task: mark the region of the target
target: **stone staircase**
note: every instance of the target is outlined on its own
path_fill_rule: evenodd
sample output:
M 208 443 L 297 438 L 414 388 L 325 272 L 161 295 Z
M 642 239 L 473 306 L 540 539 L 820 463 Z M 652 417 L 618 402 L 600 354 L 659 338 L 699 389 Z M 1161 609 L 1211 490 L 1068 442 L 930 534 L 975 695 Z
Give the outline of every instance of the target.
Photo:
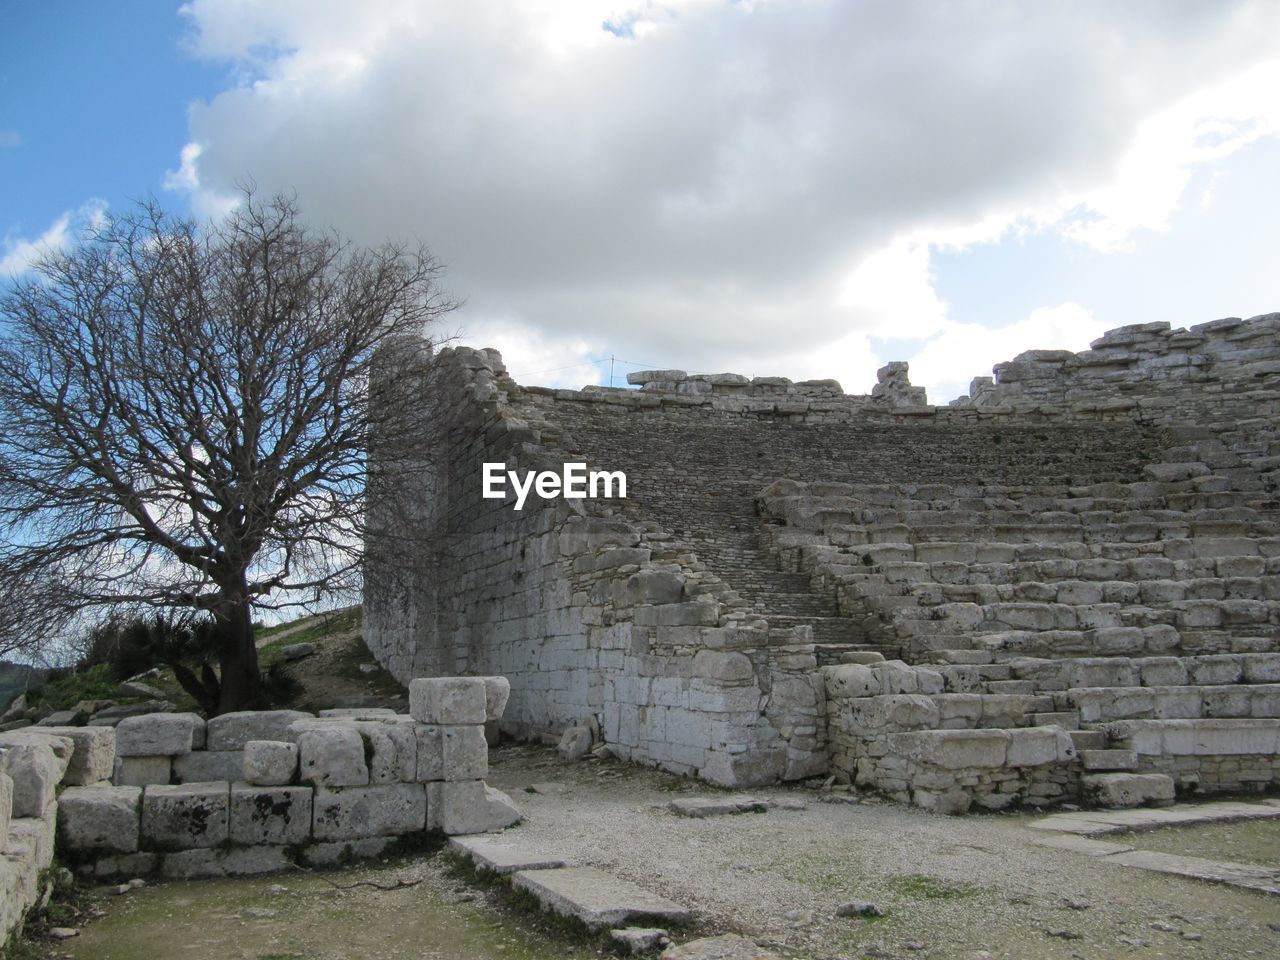
M 558 403 L 554 407 L 554 420 L 539 424 L 541 433 L 568 456 L 584 459 L 594 468 L 625 470 L 629 483 L 627 511 L 631 519 L 656 522 L 672 535 L 672 548 L 690 551 L 775 628 L 810 627 L 820 664 L 902 655 L 902 647 L 861 607 L 848 611 L 828 582 L 814 580 L 811 572 L 788 565 L 757 513 L 758 492 L 780 477 L 799 475 L 832 481 L 903 479 L 966 482 L 976 471 L 1022 482 L 1060 482 L 1064 471 L 1083 481 L 1104 482 L 1134 477 L 1154 439 L 1151 433 L 1127 424 L 1115 427 L 1080 425 L 1057 432 L 1042 428 L 976 429 L 967 433 L 927 426 L 872 427 L 849 424 L 799 424 L 698 411 L 673 421 L 654 411 L 620 409 L 605 403 Z M 1083 443 L 1093 452 L 1085 465 L 1077 453 Z M 672 461 L 672 450 L 680 450 L 680 462 Z

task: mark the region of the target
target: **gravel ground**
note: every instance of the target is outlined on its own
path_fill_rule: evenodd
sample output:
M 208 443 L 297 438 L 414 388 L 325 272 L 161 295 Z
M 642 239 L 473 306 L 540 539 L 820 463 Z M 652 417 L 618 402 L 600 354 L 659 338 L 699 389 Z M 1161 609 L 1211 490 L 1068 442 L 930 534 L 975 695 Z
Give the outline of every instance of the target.
M 609 870 L 695 909 L 706 932 L 737 930 L 794 957 L 1013 958 L 1020 960 L 1091 960 L 1095 958 L 1280 957 L 1280 900 L 1256 893 L 1134 870 L 1032 844 L 1031 815 L 941 817 L 891 803 L 821 803 L 824 795 L 802 788 L 774 788 L 751 792 L 766 799 L 803 799 L 807 808 L 701 819 L 678 817 L 665 808 L 676 797 L 718 795 L 705 785 L 614 762 L 563 762 L 547 747 L 511 746 L 492 750 L 490 783 L 510 792 L 527 817 L 510 835 L 543 850 Z M 872 902 L 884 911 L 883 918 L 836 918 L 836 908 L 851 901 Z M 530 793 L 531 784 L 562 783 L 565 789 Z M 1273 845 L 1280 821 L 1250 827 L 1268 832 Z

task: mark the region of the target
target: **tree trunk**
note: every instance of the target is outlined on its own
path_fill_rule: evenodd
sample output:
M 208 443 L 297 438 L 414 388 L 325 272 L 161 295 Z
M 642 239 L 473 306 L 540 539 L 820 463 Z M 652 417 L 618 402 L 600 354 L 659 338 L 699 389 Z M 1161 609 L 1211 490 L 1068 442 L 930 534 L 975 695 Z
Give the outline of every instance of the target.
M 249 601 L 242 596 L 229 602 L 217 617 L 221 641 L 219 645 L 219 660 L 221 683 L 217 710 L 219 714 L 237 711 L 267 709 L 269 705 L 263 690 Z

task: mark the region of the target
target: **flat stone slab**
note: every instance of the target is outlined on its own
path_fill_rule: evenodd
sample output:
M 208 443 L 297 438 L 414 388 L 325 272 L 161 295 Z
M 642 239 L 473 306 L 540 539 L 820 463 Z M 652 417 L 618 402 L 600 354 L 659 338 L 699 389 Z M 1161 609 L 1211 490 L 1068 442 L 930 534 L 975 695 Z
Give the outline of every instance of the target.
M 735 795 L 720 797 L 688 798 L 673 800 L 668 805 L 668 809 L 677 815 L 694 818 L 729 815 L 752 812 L 766 812 L 770 806 L 768 802 L 759 798 Z
M 592 929 L 620 926 L 633 919 L 652 918 L 670 922 L 682 922 L 690 917 L 689 911 L 677 904 L 632 883 L 591 867 L 563 867 L 561 868 L 519 871 L 512 874 L 512 884 L 531 893 L 547 908 L 564 915 L 577 918 Z
M 568 864 L 564 859 L 548 855 L 513 842 L 476 836 L 450 838 L 450 848 L 469 858 L 476 867 L 486 869 L 499 874 L 508 874 L 523 870 L 540 870 L 564 867 Z
M 1039 846 L 1053 848 L 1095 857 L 1103 857 L 1134 850 L 1133 846 L 1093 839 L 1068 833 L 1037 838 L 1034 843 Z
M 1154 851 L 1134 850 L 1110 857 L 1108 861 L 1133 868 L 1242 887 L 1280 897 L 1280 870 L 1254 865 L 1225 861 L 1221 862 Z
M 1089 812 L 1085 811 L 1053 814 L 1029 825 L 1031 829 L 1085 835 L 1097 835 L 1132 830 L 1223 821 L 1280 817 L 1280 807 L 1267 802 L 1255 803 L 1223 801 L 1194 805 L 1176 805 L 1172 807 Z

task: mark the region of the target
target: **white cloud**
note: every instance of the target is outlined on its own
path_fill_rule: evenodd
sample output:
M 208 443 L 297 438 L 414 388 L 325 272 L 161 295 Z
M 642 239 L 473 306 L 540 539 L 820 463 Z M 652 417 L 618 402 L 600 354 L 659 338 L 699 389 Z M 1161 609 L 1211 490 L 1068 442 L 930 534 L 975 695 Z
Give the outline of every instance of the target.
M 967 391 L 971 380 L 977 376 L 989 376 L 994 365 L 1012 358 L 1025 350 L 1036 349 L 1082 351 L 1105 331 L 1105 325 L 1092 317 L 1088 310 L 1073 301 L 1053 307 L 1038 308 L 1023 320 L 998 328 L 990 328 L 975 324 L 948 322 L 937 337 L 933 338 L 909 360 L 911 383 L 926 387 L 931 403 L 944 404 Z
M 296 190 L 306 214 L 371 242 L 390 234 L 423 236 L 449 266 L 449 285 L 468 300 L 459 320 L 478 336 L 495 317 L 523 335 L 509 337 L 512 369 L 544 369 L 581 362 L 595 349 L 692 369 L 788 374 L 778 363 L 855 383 L 873 361 L 869 337 L 947 337 L 953 329 L 928 273 L 930 251 L 995 240 L 1013 231 L 1056 229 L 1103 249 L 1122 249 L 1135 229 L 1159 229 L 1184 194 L 1189 170 L 1274 129 L 1274 40 L 1280 5 L 1243 1 L 1171 6 L 1163 2 L 1030 4 L 998 7 L 922 2 L 645 2 L 612 6 L 588 0 L 422 4 L 413 0 L 352 4 L 343 0 L 196 0 L 185 7 L 196 53 L 235 65 L 236 86 L 190 112 L 190 142 L 171 181 L 192 193 L 198 211 L 222 210 L 236 182 L 250 175 L 266 190 Z M 851 372 L 816 369 L 837 361 Z
M 1063 207 L 1082 206 L 1088 212 L 1077 219 L 1065 213 L 1064 231 L 1072 238 L 1104 251 L 1129 249 L 1136 230 L 1166 230 L 1191 179 L 1193 168 L 1226 157 L 1254 141 L 1280 132 L 1280 58 L 1257 64 L 1232 78 L 1196 92 L 1142 122 L 1110 182 L 1082 195 L 1064 198 Z
M 15 276 L 27 272 L 38 259 L 46 253 L 66 248 L 75 240 L 78 234 L 101 224 L 106 211 L 106 202 L 97 199 L 88 201 L 77 210 L 64 212 L 36 239 L 6 236 L 0 244 L 4 253 L 0 260 L 0 276 Z
M 0 149 L 19 147 L 23 143 L 23 138 L 17 130 L 5 128 L 0 130 Z

